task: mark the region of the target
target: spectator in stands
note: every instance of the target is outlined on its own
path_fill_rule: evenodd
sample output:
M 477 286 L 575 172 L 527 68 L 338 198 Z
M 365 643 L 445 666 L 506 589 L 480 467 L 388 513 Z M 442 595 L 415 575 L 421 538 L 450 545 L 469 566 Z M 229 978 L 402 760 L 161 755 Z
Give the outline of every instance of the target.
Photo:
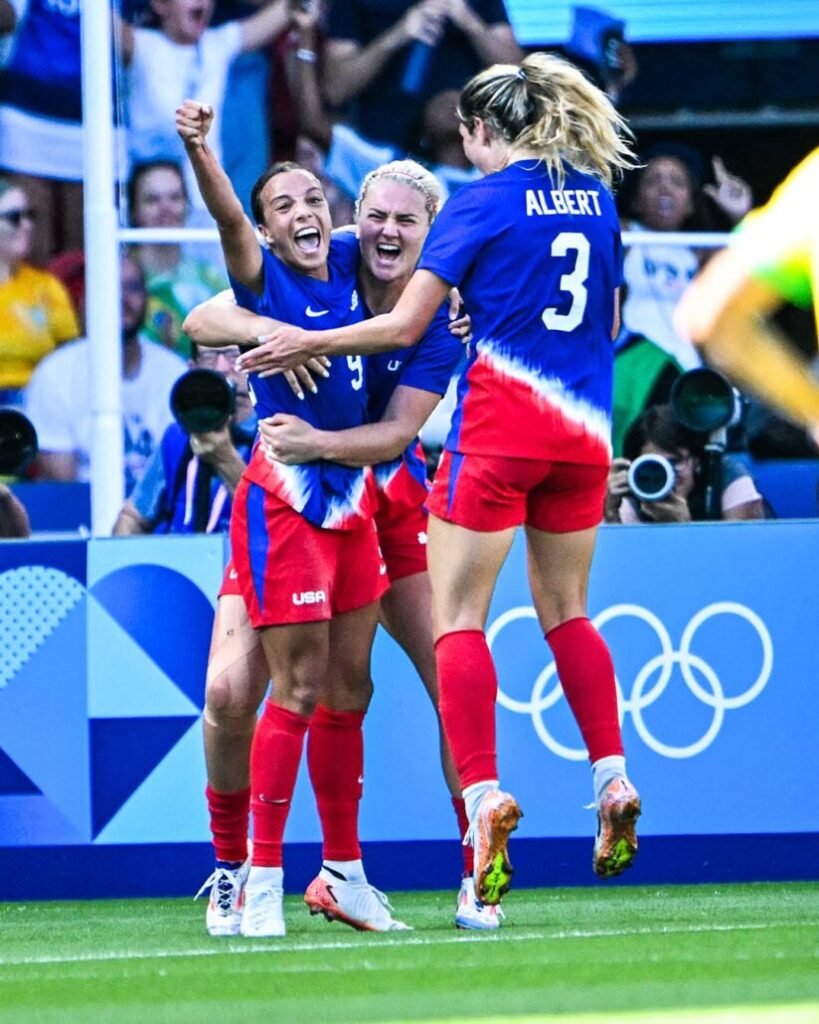
M 192 353 L 190 340 L 182 331 L 182 322 L 192 308 L 227 287 L 226 277 L 208 261 L 197 257 L 179 244 L 141 244 L 133 248 L 133 254 L 143 268 L 149 299 L 144 331 L 151 340 L 162 343 L 187 358 Z M 171 161 L 155 161 L 135 166 L 128 183 L 128 202 L 131 224 L 136 227 L 157 228 L 184 227 L 189 203 L 184 177 L 179 165 Z
M 630 231 L 670 232 L 724 228 L 734 225 L 751 207 L 751 190 L 746 182 L 728 172 L 718 157 L 713 158 L 714 184 L 703 184 L 704 170 L 702 159 L 694 149 L 681 144 L 663 143 L 649 149 L 642 157 L 645 165 L 632 176 L 623 193 L 623 205 L 628 218 L 623 228 Z M 622 308 L 624 331 L 649 339 L 670 355 L 686 370 L 700 365 L 700 357 L 690 340 L 677 334 L 672 323 L 673 311 L 685 288 L 697 272 L 702 261 L 700 252 L 693 247 L 654 244 L 633 246 L 626 254 L 624 263 L 625 295 Z
M 293 88 L 299 130 L 326 152 L 326 159 L 321 169 L 324 175 L 351 197 L 357 196 L 361 183 L 370 172 L 382 165 L 404 157 L 406 153 L 399 146 L 376 143 L 364 137 L 349 125 L 333 123 L 325 108 L 320 89 L 316 63 L 317 57 L 319 10 L 315 5 L 304 10 L 295 5 L 292 18 L 299 45 L 295 53 L 297 67 Z M 463 151 L 457 115 L 458 90 L 446 90 L 431 97 L 424 105 L 422 116 L 423 139 L 431 158 L 431 169 L 440 183 L 444 200 L 461 185 L 480 177 L 480 172 L 469 163 Z
M 26 192 L 8 178 L 0 177 L 0 403 L 16 404 L 37 363 L 58 345 L 77 336 L 79 332 L 77 319 L 67 292 L 58 279 L 49 272 L 32 267 L 27 262 L 30 253 L 35 215 Z
M 47 268 L 64 286 L 69 296 L 73 308 L 77 316 L 79 327 L 78 336 L 85 335 L 85 255 L 83 250 L 68 250 L 57 255 L 48 262 Z
M 353 125 L 367 140 L 394 145 L 402 151 L 417 151 L 421 114 L 426 101 L 446 89 L 460 89 L 471 76 L 492 63 L 518 63 L 522 56 L 510 26 L 503 0 L 422 0 L 416 3 L 401 3 L 394 0 L 347 0 L 330 4 L 323 73 L 326 99 L 336 107 L 353 100 Z
M 187 98 L 211 105 L 221 119 L 225 96 L 226 80 L 232 61 L 240 54 L 265 46 L 288 25 L 287 0 L 272 0 L 250 17 L 225 23 L 216 28 L 208 28 L 213 9 L 213 0 L 152 0 L 151 6 L 159 21 L 159 29 L 137 28 L 121 20 L 117 21 L 128 82 L 129 112 L 128 150 L 132 161 L 175 160 L 189 170 L 180 141 L 176 133 L 173 112 Z M 210 223 L 191 171 L 187 179 L 188 193 L 194 204 L 193 223 Z M 210 144 L 220 150 L 218 136 Z
M 225 85 L 225 103 L 219 131 L 225 169 L 239 196 L 249 196 L 259 168 L 270 163 L 272 145 L 271 120 L 278 115 L 269 109 L 268 90 L 271 77 L 271 58 L 276 59 L 275 51 L 262 49 L 242 53 L 232 61 Z M 209 27 L 216 28 L 226 23 L 251 16 L 268 0 L 215 0 Z M 123 0 L 121 13 L 128 22 L 148 28 L 159 26 L 158 17 L 151 11 L 151 0 Z
M 80 0 L 10 0 L 3 0 L 0 9 L 0 33 L 15 30 L 10 52 L 0 75 L 0 168 L 18 178 L 39 218 L 31 252 L 34 263 L 43 264 L 54 251 L 83 247 L 82 162 L 82 107 L 80 61 Z
M 221 373 L 233 386 L 236 400 L 234 415 L 222 428 L 208 432 L 187 434 L 179 423 L 174 422 L 165 430 L 160 446 L 153 454 L 146 467 L 145 472 L 121 510 L 113 531 L 116 536 L 159 533 L 227 532 L 229 525 L 232 495 L 248 461 L 256 429 L 256 419 L 250 399 L 246 378 L 234 366 L 240 350 L 235 346 L 220 349 L 194 347 L 195 355 L 192 366 Z
M 701 470 L 702 458 L 706 435 L 688 431 L 675 420 L 669 404 L 648 408 L 629 430 L 624 443 L 625 458 L 614 458 L 610 471 L 603 517 L 608 523 L 689 522 L 704 519 L 704 482 Z M 725 456 L 722 467 L 723 471 L 721 504 L 723 520 L 756 520 L 765 518 L 764 502 L 751 476 L 738 461 Z M 658 501 L 640 501 L 632 494 L 628 481 L 628 468 L 638 456 L 650 453 L 663 456 L 671 462 L 676 476 L 675 489 L 665 498 Z
M 121 264 L 122 311 L 122 366 L 121 389 L 125 466 L 125 493 L 129 494 L 172 419 L 168 403 L 169 393 L 175 381 L 186 369 L 186 363 L 177 355 L 141 337 L 148 301 L 142 269 L 133 258 L 125 256 Z M 39 463 L 44 478 L 54 480 L 88 480 L 91 455 L 92 411 L 91 383 L 92 377 L 91 353 L 88 341 L 83 339 L 64 346 L 43 360 L 33 375 L 26 393 L 26 412 L 36 428 L 40 445 Z

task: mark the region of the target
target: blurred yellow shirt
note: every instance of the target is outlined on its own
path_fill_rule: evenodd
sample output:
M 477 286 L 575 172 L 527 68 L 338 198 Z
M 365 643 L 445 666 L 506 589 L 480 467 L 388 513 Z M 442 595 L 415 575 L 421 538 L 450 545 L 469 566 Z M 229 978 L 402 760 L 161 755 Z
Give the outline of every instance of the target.
M 60 344 L 79 336 L 79 326 L 70 298 L 62 283 L 51 273 L 23 264 L 9 279 L 0 285 L 0 389 L 16 389 L 25 387 L 36 364 Z
M 803 160 L 776 189 L 767 204 L 751 212 L 738 227 L 730 245 L 739 254 L 750 273 L 767 284 L 785 300 L 807 309 L 813 303 L 819 326 L 819 304 L 816 297 L 819 284 L 819 148 Z

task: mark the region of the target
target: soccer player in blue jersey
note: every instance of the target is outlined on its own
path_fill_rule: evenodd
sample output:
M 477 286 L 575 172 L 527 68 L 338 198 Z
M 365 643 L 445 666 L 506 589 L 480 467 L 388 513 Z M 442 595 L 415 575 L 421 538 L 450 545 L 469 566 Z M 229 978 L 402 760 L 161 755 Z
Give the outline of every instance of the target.
M 292 465 L 323 458 L 357 466 L 373 464 L 378 490 L 376 521 L 380 545 L 391 585 L 381 602 L 381 619 L 413 661 L 433 701 L 438 704 L 431 626 L 429 579 L 426 570 L 426 515 L 422 507 L 428 495 L 424 465 L 417 448 L 417 431 L 444 393 L 463 346 L 451 335 L 448 303 L 444 303 L 420 341 L 412 349 L 367 360 L 367 382 L 370 424 L 338 432 L 318 430 L 298 417 L 281 413 L 260 424 L 273 458 Z M 428 171 L 410 160 L 383 165 L 364 180 L 357 204 L 358 235 L 362 258 L 359 275 L 360 293 L 369 312 L 380 313 L 393 307 L 413 271 L 440 199 L 438 183 Z M 228 788 L 238 789 L 245 784 L 248 739 L 266 679 L 258 670 L 258 656 L 244 653 L 243 643 L 254 646 L 246 625 L 242 626 L 243 608 L 231 603 L 237 617 L 229 633 L 222 631 L 212 653 L 212 666 L 236 665 L 231 694 L 235 719 L 223 713 L 224 759 L 236 766 Z M 214 299 L 199 308 L 188 318 L 194 337 L 213 342 L 229 337 L 241 344 L 273 328 L 274 322 Z M 456 922 L 460 927 L 492 929 L 500 924 L 496 909 L 478 903 L 473 892 L 471 847 L 464 849 L 465 871 L 457 903 Z M 444 770 L 462 837 L 468 824 L 456 775 L 442 743 Z M 329 905 L 327 887 L 320 876 L 308 891 L 308 904 L 326 910 Z M 247 724 L 243 740 L 230 726 L 241 716 Z M 223 588 L 219 615 L 227 614 L 229 595 Z M 243 651 L 231 659 L 225 653 L 230 648 Z M 237 844 L 247 833 L 239 832 Z
M 431 497 L 428 552 L 437 638 L 436 655 L 443 721 L 466 801 L 475 856 L 475 885 L 480 900 L 497 904 L 512 880 L 507 844 L 522 812 L 514 798 L 499 789 L 495 737 L 496 675 L 484 632 L 492 591 L 518 525 L 525 524 L 532 596 L 564 690 L 589 752 L 599 821 L 592 866 L 601 878 L 616 875 L 631 864 L 637 849 L 635 822 L 640 810 L 639 796 L 627 778 L 617 710 L 616 685 L 610 652 L 586 615 L 586 591 L 597 526 L 601 518 L 610 452 L 610 413 L 613 357 L 611 340 L 617 328 L 621 259 L 619 227 L 609 186 L 615 174 L 632 163 L 625 124 L 605 96 L 567 62 L 547 54 L 531 54 L 519 65 L 496 65 L 477 75 L 465 86 L 458 109 L 465 154 L 487 176 L 462 188 L 447 204 L 431 230 L 419 267 L 392 313 L 355 325 L 318 334 L 280 326 L 265 344 L 266 357 L 284 368 L 311 355 L 376 352 L 411 344 L 425 328 L 450 286 L 460 286 L 478 339 L 459 387 L 459 403 Z
M 258 446 L 235 493 L 231 530 L 233 568 L 253 627 L 257 632 L 274 690 L 256 729 L 251 755 L 251 805 L 254 821 L 254 845 L 240 928 L 243 935 L 258 937 L 284 935 L 282 848 L 283 834 L 307 730 L 319 764 L 334 763 L 334 773 L 312 778 L 325 840 L 326 863 L 350 897 L 350 913 L 359 927 L 383 931 L 405 926 L 393 919 L 383 897 L 365 881 L 357 832 L 357 815 L 363 772 L 361 725 L 370 695 L 369 656 L 378 614 L 378 599 L 388 585 L 372 519 L 375 487 L 369 470 L 325 462 L 293 467 L 270 463 Z M 251 204 L 265 245 L 261 248 L 226 175 L 206 143 L 213 116 L 209 107 L 188 100 L 177 112 L 177 124 L 203 196 L 219 228 L 228 271 L 238 300 L 253 312 L 280 311 L 299 324 L 321 327 L 354 322 L 362 315 L 354 280 L 358 253 L 355 238 L 330 239 L 330 216 L 321 186 L 311 173 L 293 164 L 276 164 L 256 181 Z M 296 410 L 315 425 L 338 430 L 363 423 L 366 413 L 363 359 L 352 357 L 335 362 L 322 390 L 299 401 L 284 379 L 250 375 L 249 383 L 259 417 Z M 236 876 L 245 851 L 233 850 L 227 865 Z

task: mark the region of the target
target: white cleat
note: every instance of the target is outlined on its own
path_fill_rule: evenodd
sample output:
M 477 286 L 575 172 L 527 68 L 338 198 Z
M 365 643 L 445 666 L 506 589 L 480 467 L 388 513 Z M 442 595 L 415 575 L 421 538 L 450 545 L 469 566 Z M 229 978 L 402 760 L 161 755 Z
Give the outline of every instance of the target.
M 392 918 L 390 902 L 385 895 L 366 882 L 353 882 L 339 878 L 322 870 L 309 886 L 304 897 L 311 914 L 323 914 L 328 921 L 338 920 L 358 930 L 381 932 L 399 930 L 412 930 L 409 926 Z
M 217 866 L 196 895 L 195 899 L 204 894 L 210 888 L 210 893 L 206 916 L 206 929 L 209 935 L 216 937 L 234 936 L 240 933 L 245 887 L 250 867 L 249 857 L 239 868 L 233 870 L 228 868 Z
M 283 937 L 286 933 L 283 911 L 283 889 L 279 875 L 279 880 L 271 879 L 268 873 L 271 869 L 251 869 L 245 889 L 244 907 L 241 921 L 240 934 L 246 937 L 260 938 Z
M 474 880 L 472 876 L 463 878 L 458 896 L 455 920 L 455 926 L 462 929 L 483 930 L 497 930 L 504 915 L 500 906 L 483 904 L 476 898 Z

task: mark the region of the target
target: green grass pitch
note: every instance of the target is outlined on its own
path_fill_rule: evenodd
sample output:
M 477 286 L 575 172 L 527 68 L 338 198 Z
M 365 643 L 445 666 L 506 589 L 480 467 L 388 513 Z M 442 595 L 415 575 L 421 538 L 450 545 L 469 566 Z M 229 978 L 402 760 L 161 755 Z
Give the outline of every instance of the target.
M 363 934 L 309 915 L 298 897 L 287 898 L 288 937 L 274 940 L 210 939 L 204 932 L 204 901 L 178 900 L 0 904 L 0 1024 L 77 1024 L 199 1024 L 246 1021 L 334 1024 L 377 1021 L 494 1022 L 668 1022 L 672 1024 L 802 1024 L 819 1021 L 819 883 L 537 890 L 513 890 L 505 901 L 506 919 L 499 935 L 459 932 L 452 927 L 454 893 L 399 893 L 394 896 L 395 913 L 414 927 L 412 933 Z

